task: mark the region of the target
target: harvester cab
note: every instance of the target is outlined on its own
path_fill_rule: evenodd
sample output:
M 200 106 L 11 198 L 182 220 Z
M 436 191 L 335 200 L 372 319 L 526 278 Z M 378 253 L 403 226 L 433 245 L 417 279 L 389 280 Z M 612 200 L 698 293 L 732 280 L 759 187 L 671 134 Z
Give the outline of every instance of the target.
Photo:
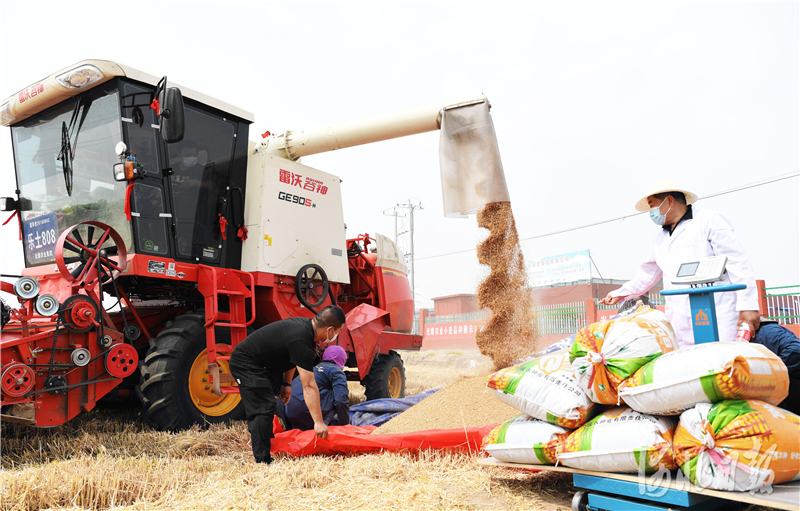
M 314 130 L 262 136 L 258 142 L 247 142 L 253 114 L 234 106 L 119 64 L 91 59 L 71 66 L 29 86 L 0 104 L 0 123 L 11 127 L 18 195 L 4 199 L 3 210 L 17 214 L 26 266 L 16 284 L 2 282 L 2 290 L 18 298 L 0 337 L 0 386 L 2 419 L 40 426 L 56 426 L 93 407 L 100 398 L 136 393 L 143 405 L 142 416 L 156 428 L 171 430 L 243 417 L 243 407 L 227 365 L 232 350 L 252 329 L 289 317 L 312 317 L 320 308 L 335 303 L 344 309 L 348 321 L 337 341 L 348 352 L 347 377 L 365 384 L 368 399 L 403 396 L 405 377 L 399 350 L 420 350 L 421 336 L 412 333 L 415 313 L 404 255 L 392 240 L 378 234 L 346 237 L 340 178 L 297 161 L 303 156 L 442 128 L 441 164 L 445 214 L 465 215 L 486 203 L 509 200 L 486 98 L 480 95 L 453 102 Z

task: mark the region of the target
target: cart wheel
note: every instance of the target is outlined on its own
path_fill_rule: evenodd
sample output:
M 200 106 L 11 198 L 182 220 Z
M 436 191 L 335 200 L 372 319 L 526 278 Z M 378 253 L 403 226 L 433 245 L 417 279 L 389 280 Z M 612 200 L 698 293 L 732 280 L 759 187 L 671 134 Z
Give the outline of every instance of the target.
M 588 511 L 588 498 L 589 494 L 585 491 L 577 491 L 573 497 L 571 506 L 573 511 Z

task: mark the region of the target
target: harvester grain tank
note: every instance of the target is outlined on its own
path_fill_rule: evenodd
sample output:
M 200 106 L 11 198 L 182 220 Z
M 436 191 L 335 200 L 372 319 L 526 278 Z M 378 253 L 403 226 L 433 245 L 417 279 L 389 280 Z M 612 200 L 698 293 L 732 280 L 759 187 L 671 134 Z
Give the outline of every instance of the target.
M 253 329 L 288 317 L 311 317 L 321 307 L 337 303 L 349 318 L 337 342 L 348 351 L 348 377 L 365 385 L 368 398 L 403 396 L 406 377 L 398 350 L 419 350 L 422 338 L 412 333 L 414 309 L 404 257 L 395 243 L 381 234 L 346 237 L 339 177 L 299 163 L 302 156 L 444 128 L 441 136 L 443 193 L 446 215 L 463 215 L 488 202 L 508 199 L 486 99 L 481 95 L 414 110 L 313 130 L 291 132 L 247 142 L 253 115 L 237 107 L 119 64 L 91 59 L 71 66 L 31 85 L 0 104 L 0 121 L 12 130 L 18 196 L 3 199 L 3 210 L 17 213 L 26 265 L 16 283 L 2 282 L 2 290 L 17 299 L 0 336 L 0 387 L 2 419 L 43 427 L 58 425 L 94 408 L 99 399 L 138 393 L 144 418 L 155 427 L 170 430 L 242 417 L 242 404 L 227 365 L 231 350 Z

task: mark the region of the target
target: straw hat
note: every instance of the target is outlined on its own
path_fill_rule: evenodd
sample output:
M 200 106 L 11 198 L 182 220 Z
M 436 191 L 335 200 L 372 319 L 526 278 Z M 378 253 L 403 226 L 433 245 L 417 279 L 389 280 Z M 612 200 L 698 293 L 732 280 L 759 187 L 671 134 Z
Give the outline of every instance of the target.
M 693 204 L 698 200 L 698 196 L 691 192 L 685 190 L 678 186 L 674 180 L 668 179 L 663 179 L 655 181 L 651 184 L 646 195 L 635 204 L 635 210 L 642 212 L 646 212 L 650 210 L 650 207 L 647 201 L 648 197 L 662 193 L 674 191 L 683 193 L 685 196 L 687 205 Z

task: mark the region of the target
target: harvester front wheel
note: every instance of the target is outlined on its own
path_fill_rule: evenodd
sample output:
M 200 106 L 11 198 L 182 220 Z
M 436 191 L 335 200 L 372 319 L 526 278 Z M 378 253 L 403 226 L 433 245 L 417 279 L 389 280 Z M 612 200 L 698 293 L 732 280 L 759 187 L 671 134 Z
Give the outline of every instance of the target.
M 150 348 L 141 367 L 142 380 L 137 392 L 143 404 L 143 418 L 156 429 L 174 431 L 188 428 L 194 424 L 220 423 L 244 418 L 244 409 L 239 394 L 224 394 L 220 396 L 213 393 L 210 375 L 207 371 L 206 340 L 203 314 L 184 314 L 175 320 L 150 341 Z M 228 329 L 218 328 L 215 333 L 217 344 L 230 344 Z M 221 372 L 229 373 L 228 362 L 219 360 Z
M 362 380 L 362 384 L 366 387 L 365 393 L 367 400 L 386 398 L 398 398 L 405 397 L 405 386 L 406 380 L 404 366 L 402 359 L 396 351 L 391 351 L 387 354 L 381 354 L 377 355 L 367 376 Z

